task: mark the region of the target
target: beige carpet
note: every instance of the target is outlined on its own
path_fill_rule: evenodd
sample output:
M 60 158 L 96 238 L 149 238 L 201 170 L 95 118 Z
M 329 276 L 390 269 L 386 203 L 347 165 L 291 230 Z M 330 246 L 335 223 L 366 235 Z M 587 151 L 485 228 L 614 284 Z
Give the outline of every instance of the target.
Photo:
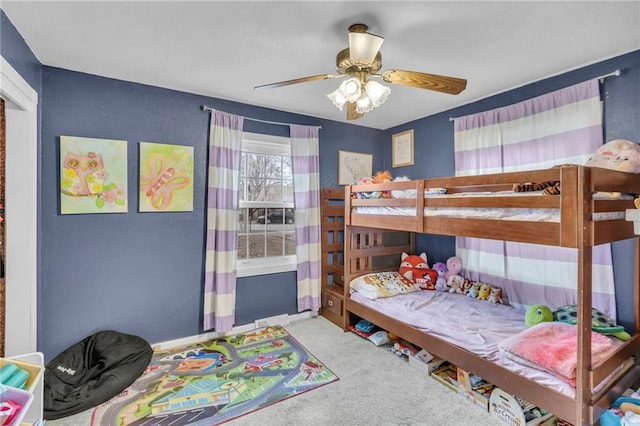
M 456 426 L 462 425 L 491 426 L 504 424 L 424 374 L 418 371 L 396 356 L 351 333 L 347 333 L 321 317 L 292 322 L 284 327 L 339 377 L 338 381 L 315 390 L 278 403 L 227 423 L 232 426 L 301 425 L 419 425 Z M 91 410 L 74 416 L 46 422 L 46 426 L 87 426 L 91 424 Z

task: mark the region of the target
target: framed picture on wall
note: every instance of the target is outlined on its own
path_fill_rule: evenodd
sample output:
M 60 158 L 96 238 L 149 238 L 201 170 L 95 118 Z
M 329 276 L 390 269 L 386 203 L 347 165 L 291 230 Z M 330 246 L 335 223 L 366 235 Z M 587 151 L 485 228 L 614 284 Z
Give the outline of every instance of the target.
M 114 213 L 124 213 L 128 212 L 127 201 L 127 141 L 67 136 L 61 135 L 60 140 L 60 174 L 61 214 Z
M 395 134 L 392 137 L 392 167 L 400 167 L 414 164 L 414 130 L 410 130 Z
M 338 185 L 347 185 L 357 181 L 360 178 L 372 176 L 372 165 L 373 155 L 371 154 L 343 151 L 339 151 L 338 166 Z
M 158 143 L 140 142 L 139 208 L 139 212 L 186 212 L 193 211 L 193 185 L 194 147 Z

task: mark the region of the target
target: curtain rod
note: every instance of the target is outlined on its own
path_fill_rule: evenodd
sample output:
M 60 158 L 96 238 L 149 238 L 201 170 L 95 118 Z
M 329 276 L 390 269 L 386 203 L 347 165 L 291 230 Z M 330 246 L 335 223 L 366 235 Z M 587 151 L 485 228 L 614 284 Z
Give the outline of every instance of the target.
M 620 69 L 616 69 L 616 70 L 607 74 L 602 75 L 598 77 L 597 77 L 601 83 L 603 82 L 605 78 L 611 77 L 615 76 L 616 77 L 621 75 L 621 71 Z
M 619 69 L 617 69 L 609 73 L 602 75 L 596 78 L 601 82 L 599 83 L 603 83 L 605 78 L 612 77 L 617 77 L 621 75 L 621 70 Z M 449 117 L 449 121 L 453 121 L 456 119 L 453 117 Z
M 288 126 L 293 125 L 290 123 L 278 122 L 259 119 L 247 117 L 243 118 L 252 121 L 259 122 L 267 124 L 279 125 Z M 206 105 L 202 105 L 201 108 L 203 111 L 207 111 L 211 112 L 215 109 Z M 321 126 L 315 126 L 313 127 L 318 127 L 318 129 L 321 129 Z

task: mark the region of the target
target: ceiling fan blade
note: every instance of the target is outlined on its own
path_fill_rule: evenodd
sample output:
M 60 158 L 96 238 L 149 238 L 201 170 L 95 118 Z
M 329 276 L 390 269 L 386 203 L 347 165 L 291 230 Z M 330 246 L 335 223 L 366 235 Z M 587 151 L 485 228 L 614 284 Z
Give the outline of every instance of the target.
M 347 120 L 354 120 L 360 118 L 364 116 L 364 113 L 361 113 L 356 110 L 357 103 L 355 102 L 349 102 L 345 105 L 347 106 L 346 112 L 346 116 Z
M 367 65 L 374 61 L 383 43 L 384 38 L 367 32 L 368 27 L 363 24 L 354 24 L 349 27 L 349 49 L 350 59 L 352 63 Z
M 463 91 L 466 87 L 467 83 L 465 79 L 432 74 L 428 74 L 419 72 L 398 70 L 386 70 L 381 76 L 384 81 L 388 83 L 398 84 L 456 95 Z
M 275 88 L 294 84 L 308 82 L 310 81 L 323 80 L 332 78 L 345 77 L 341 75 L 323 74 L 319 74 L 321 75 L 316 75 L 283 81 L 262 85 L 254 87 L 254 90 L 258 90 L 271 88 Z

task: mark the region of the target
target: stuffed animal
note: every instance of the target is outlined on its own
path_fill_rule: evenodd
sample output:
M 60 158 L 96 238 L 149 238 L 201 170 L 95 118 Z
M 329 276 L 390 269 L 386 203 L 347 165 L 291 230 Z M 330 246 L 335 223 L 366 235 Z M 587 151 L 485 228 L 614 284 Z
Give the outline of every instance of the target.
M 614 139 L 601 146 L 587 161 L 585 165 L 594 167 L 598 167 L 633 173 L 640 173 L 640 145 L 628 140 L 622 139 Z
M 415 283 L 417 278 L 423 278 L 425 274 L 427 274 L 430 269 L 428 263 L 427 256 L 424 252 L 419 255 L 410 255 L 405 252 L 401 253 L 401 262 L 399 268 L 399 273 Z
M 531 306 L 526 310 L 525 317 L 525 323 L 529 328 L 539 323 L 546 322 L 553 322 L 553 313 L 550 308 L 545 305 L 540 304 L 536 304 Z
M 502 302 L 502 292 L 501 288 L 497 287 L 492 287 L 490 291 L 490 293 L 487 299 L 489 303 L 497 303 L 501 304 Z
M 448 282 L 450 276 L 459 275 L 462 268 L 462 260 L 458 257 L 454 256 L 447 259 L 446 264 L 447 269 L 445 272 L 445 278 Z
M 560 181 L 546 181 L 544 182 L 535 182 L 517 183 L 513 185 L 513 192 L 521 192 L 542 191 L 543 195 L 560 195 Z M 561 168 L 565 166 L 571 166 L 571 164 L 561 164 L 559 165 L 552 166 L 552 168 Z
M 435 289 L 438 291 L 442 291 L 444 292 L 448 290 L 447 282 L 444 277 L 444 274 L 446 270 L 446 265 L 442 262 L 438 262 L 433 265 L 433 269 L 438 273 L 438 277 L 437 277 Z
M 378 171 L 373 177 L 369 178 L 361 178 L 353 184 L 355 185 L 372 184 L 387 183 L 393 180 L 391 173 L 388 171 Z M 352 193 L 352 198 L 372 199 L 385 198 L 391 198 L 391 191 L 372 191 L 368 192 L 356 192 Z
M 463 282 L 462 286 L 459 293 L 465 295 L 467 295 L 472 284 L 471 280 L 467 279 L 466 278 Z
M 456 293 L 461 294 L 462 292 L 462 287 L 465 281 L 463 277 L 459 275 L 450 275 L 448 279 L 447 280 L 447 285 L 449 288 L 448 292 L 452 293 Z
M 525 324 L 530 327 L 539 323 L 555 321 L 577 325 L 577 305 L 567 305 L 559 308 L 552 312 L 548 306 L 537 304 L 529 307 L 525 314 Z M 626 332 L 622 326 L 618 326 L 612 319 L 602 312 L 595 308 L 592 308 L 592 330 L 607 335 L 612 335 L 622 340 L 630 340 L 631 336 Z
M 471 282 L 470 285 L 470 287 L 467 293 L 467 295 L 468 297 L 477 298 L 478 296 L 480 285 L 482 283 L 476 282 Z
M 604 168 L 632 173 L 640 173 L 640 145 L 628 140 L 620 139 L 615 139 L 606 143 L 596 150 L 588 159 L 585 164 L 587 166 Z M 560 195 L 560 181 L 549 181 L 547 182 L 534 182 L 513 184 L 513 192 L 542 191 L 543 195 Z M 556 168 L 567 166 L 567 164 L 552 166 Z
M 373 183 L 385 183 L 392 182 L 393 178 L 390 171 L 378 171 L 373 177 L 372 179 Z
M 426 290 L 435 290 L 435 287 L 438 275 L 436 271 L 432 269 L 427 269 L 424 273 L 422 277 L 416 277 L 416 283 L 421 289 Z
M 378 171 L 373 177 L 373 183 L 385 183 L 392 182 L 393 178 L 390 172 L 388 171 Z M 393 197 L 391 191 L 386 190 L 388 191 L 380 191 L 380 194 L 381 198 L 389 198 Z
M 480 300 L 487 300 L 491 292 L 492 287 L 488 284 L 484 283 L 479 283 L 481 284 L 478 291 L 478 296 L 476 297 Z

